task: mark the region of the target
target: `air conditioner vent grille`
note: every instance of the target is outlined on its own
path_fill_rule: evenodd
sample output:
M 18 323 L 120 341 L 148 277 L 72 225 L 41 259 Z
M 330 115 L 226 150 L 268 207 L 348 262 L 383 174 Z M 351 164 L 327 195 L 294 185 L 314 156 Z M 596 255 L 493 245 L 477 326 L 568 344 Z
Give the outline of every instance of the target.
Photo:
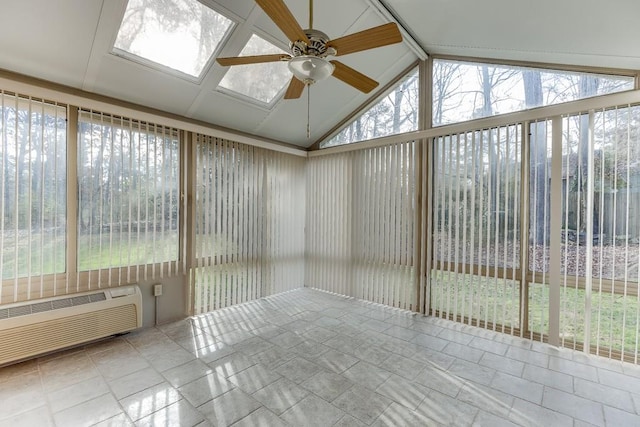
M 86 304 L 90 303 L 91 301 L 89 297 L 90 296 L 84 295 L 83 296 L 73 297 L 72 299 L 72 303 L 74 306 Z
M 70 298 L 69 298 L 57 300 L 52 301 L 52 303 L 53 309 L 57 309 L 71 307 L 73 306 L 72 302 Z
M 106 300 L 106 297 L 104 293 L 102 293 L 104 292 L 100 293 L 89 295 L 90 301 L 93 302 L 97 302 Z
M 104 292 L 100 292 L 94 294 L 81 296 L 70 298 L 58 299 L 51 301 L 37 303 L 4 309 L 0 309 L 0 319 L 10 318 L 49 311 L 76 306 L 107 300 Z

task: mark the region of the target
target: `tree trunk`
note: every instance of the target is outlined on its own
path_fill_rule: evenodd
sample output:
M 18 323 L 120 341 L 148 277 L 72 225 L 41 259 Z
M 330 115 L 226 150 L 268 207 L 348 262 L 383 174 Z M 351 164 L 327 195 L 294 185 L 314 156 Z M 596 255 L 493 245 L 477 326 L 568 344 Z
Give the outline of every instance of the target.
M 537 127 L 537 132 L 530 132 L 530 210 L 530 239 L 538 244 L 547 244 L 549 237 L 545 231 L 549 216 L 548 209 L 544 209 L 550 202 L 549 192 L 545 191 L 548 184 L 545 169 L 547 164 L 546 123 L 531 123 L 532 128 Z M 542 105 L 543 101 L 542 85 L 540 72 L 536 70 L 523 71 L 523 77 L 525 96 L 525 104 L 528 109 Z

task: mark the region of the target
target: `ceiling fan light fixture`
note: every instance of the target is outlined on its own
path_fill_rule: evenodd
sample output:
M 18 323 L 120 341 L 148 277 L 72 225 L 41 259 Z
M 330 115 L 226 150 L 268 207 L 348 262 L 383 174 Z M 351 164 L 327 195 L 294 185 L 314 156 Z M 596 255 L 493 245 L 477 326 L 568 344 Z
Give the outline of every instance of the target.
M 287 66 L 297 79 L 308 85 L 325 79 L 331 76 L 335 68 L 333 64 L 326 59 L 314 56 L 304 55 L 291 58 Z

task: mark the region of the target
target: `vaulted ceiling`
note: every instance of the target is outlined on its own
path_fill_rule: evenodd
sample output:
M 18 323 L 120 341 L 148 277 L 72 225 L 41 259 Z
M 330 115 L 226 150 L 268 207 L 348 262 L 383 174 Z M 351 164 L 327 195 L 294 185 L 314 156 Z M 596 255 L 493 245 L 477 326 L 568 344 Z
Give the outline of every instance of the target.
M 376 93 L 364 94 L 336 79 L 319 82 L 311 88 L 311 138 L 306 136 L 307 98 L 283 100 L 281 90 L 272 103 L 257 102 L 219 87 L 228 69 L 208 60 L 201 75 L 194 78 L 118 54 L 114 45 L 127 5 L 127 0 L 4 0 L 0 14 L 0 68 L 139 104 L 235 130 L 304 147 L 310 146 Z M 419 59 L 424 51 L 428 53 L 592 66 L 640 69 L 640 28 L 635 21 L 640 14 L 640 1 L 626 0 L 605 2 L 578 0 L 541 0 L 534 2 L 506 0 L 316 0 L 314 10 L 314 27 L 335 38 L 397 19 L 406 30 L 403 43 L 340 57 L 341 61 L 380 82 L 381 89 Z M 237 56 L 255 34 L 285 51 L 289 41 L 253 0 L 199 0 L 234 23 L 214 56 Z M 304 29 L 308 21 L 308 0 L 284 0 Z M 153 0 L 169 7 L 171 0 Z

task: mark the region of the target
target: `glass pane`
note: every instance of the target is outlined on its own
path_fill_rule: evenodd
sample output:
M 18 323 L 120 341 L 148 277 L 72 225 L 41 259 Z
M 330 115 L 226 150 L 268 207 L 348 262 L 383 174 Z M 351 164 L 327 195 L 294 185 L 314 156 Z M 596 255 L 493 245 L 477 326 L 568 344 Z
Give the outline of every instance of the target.
M 220 83 L 220 87 L 230 90 L 265 103 L 270 103 L 278 95 L 291 79 L 292 75 L 287 66 L 287 62 L 272 62 L 268 63 L 243 65 L 230 67 L 225 76 Z M 241 52 L 239 56 L 247 56 L 282 53 L 287 53 L 271 43 L 255 35 L 252 36 Z
M 231 27 L 233 22 L 195 0 L 173 0 L 169 2 L 142 0 L 129 0 L 114 47 L 123 51 L 196 77 L 199 76 L 224 37 Z
M 541 69 L 481 63 L 472 63 L 444 60 L 435 60 L 433 72 L 433 122 L 435 126 L 458 122 L 512 112 L 536 107 L 561 103 L 589 97 L 633 89 L 634 78 L 627 76 L 601 75 L 588 73 Z
M 108 117 L 96 116 L 95 120 L 79 122 L 78 179 L 79 185 L 78 234 L 78 269 L 82 271 L 149 264 L 170 261 L 178 259 L 179 164 L 178 140 L 173 131 L 161 128 L 147 128 L 143 125 L 125 122 L 121 126 L 113 124 Z
M 418 68 L 404 77 L 395 88 L 375 105 L 361 115 L 331 139 L 321 144 L 321 148 L 324 148 L 407 132 L 418 130 L 419 86 Z
M 0 190 L 2 219 L 0 223 L 0 271 L 3 279 L 65 272 L 66 242 L 66 109 L 38 102 L 0 94 Z

